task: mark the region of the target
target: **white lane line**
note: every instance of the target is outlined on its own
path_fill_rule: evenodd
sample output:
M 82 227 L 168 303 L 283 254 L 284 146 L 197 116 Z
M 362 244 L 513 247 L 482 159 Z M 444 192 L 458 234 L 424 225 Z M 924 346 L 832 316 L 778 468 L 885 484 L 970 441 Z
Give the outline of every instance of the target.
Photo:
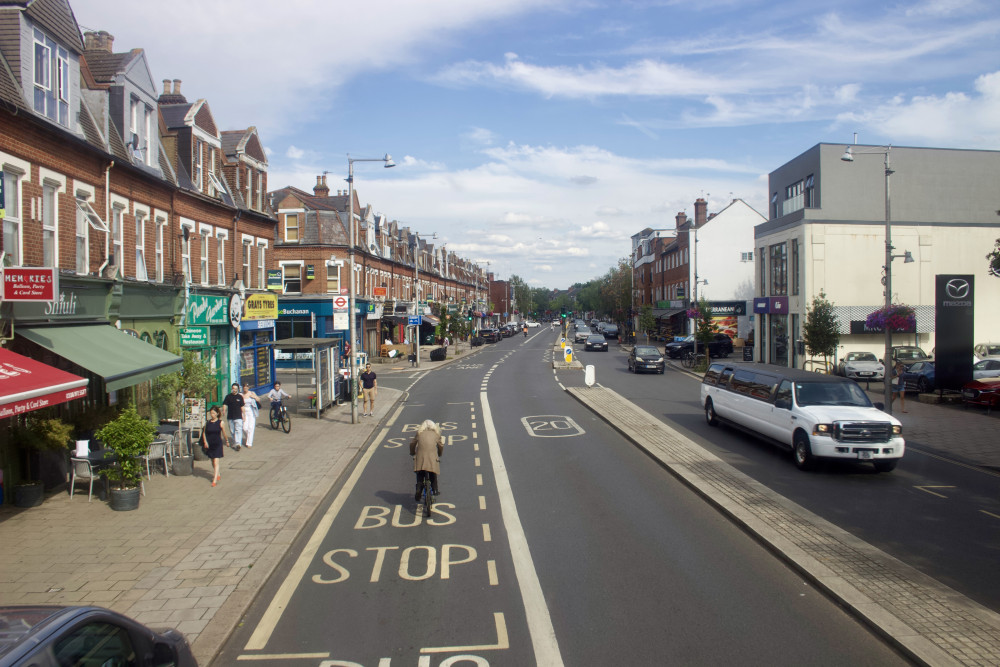
M 497 586 L 499 582 L 497 573 L 496 564 L 495 560 L 488 560 L 487 563 L 489 582 L 491 586 Z
M 482 524 L 483 534 L 483 542 L 491 542 L 491 531 L 489 523 Z
M 475 457 L 474 460 L 474 467 L 480 467 L 481 463 L 481 461 L 480 457 Z
M 494 617 L 497 635 L 497 642 L 494 644 L 467 646 L 437 647 L 426 647 L 420 649 L 420 653 L 424 654 L 431 653 L 465 653 L 488 650 L 505 650 L 510 648 L 508 633 L 503 613 L 495 612 Z
M 498 493 L 502 516 L 509 543 L 516 576 L 525 608 L 526 618 L 535 656 L 535 664 L 550 667 L 561 667 L 563 663 L 551 619 L 531 556 L 529 546 L 519 518 L 510 483 L 506 470 L 486 393 L 480 395 L 483 412 L 483 422 L 487 437 L 491 461 Z
M 306 572 L 334 520 L 355 486 L 368 463 L 389 430 L 387 425 L 364 454 L 341 490 L 319 522 L 308 542 L 275 595 L 247 643 L 244 650 L 263 650 L 296 589 Z M 394 420 L 403 408 L 402 404 L 390 421 Z
M 275 660 L 308 659 L 312 660 L 319 659 L 325 659 L 330 657 L 330 653 L 299 653 L 297 654 L 256 654 L 252 655 L 242 654 L 236 657 L 238 661 Z
M 476 485 L 478 486 L 482 486 L 483 482 L 483 478 L 482 474 L 477 474 L 476 477 Z
M 486 508 L 486 500 L 485 496 L 479 496 L 479 509 L 481 510 L 485 510 Z

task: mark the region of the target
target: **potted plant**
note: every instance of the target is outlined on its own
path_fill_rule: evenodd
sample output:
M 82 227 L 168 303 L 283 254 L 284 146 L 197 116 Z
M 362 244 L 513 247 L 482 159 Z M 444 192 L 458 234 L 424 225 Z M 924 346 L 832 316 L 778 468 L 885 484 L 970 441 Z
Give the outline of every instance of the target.
M 103 470 L 102 473 L 117 486 L 111 490 L 110 505 L 113 510 L 130 510 L 138 508 L 140 487 L 143 471 L 141 456 L 147 453 L 150 445 L 154 439 L 156 430 L 154 425 L 139 415 L 133 406 L 129 406 L 115 419 L 108 423 L 95 434 L 96 438 L 113 451 L 117 458 L 117 464 L 113 467 Z
M 15 440 L 25 454 L 25 479 L 14 486 L 14 499 L 16 507 L 33 507 L 41 504 L 44 499 L 44 483 L 36 478 L 32 470 L 32 464 L 35 457 L 43 452 L 65 450 L 69 442 L 73 427 L 60 419 L 33 414 L 26 417 L 23 423 L 15 428 L 14 436 Z
M 207 397 L 215 386 L 215 379 L 197 354 L 186 350 L 183 354 L 183 366 L 181 371 L 161 376 L 154 381 L 153 396 L 168 420 L 180 420 L 183 415 L 184 397 Z M 176 446 L 172 464 L 172 472 L 177 476 L 192 475 L 193 469 L 194 453 L 188 438 L 178 429 L 175 442 Z

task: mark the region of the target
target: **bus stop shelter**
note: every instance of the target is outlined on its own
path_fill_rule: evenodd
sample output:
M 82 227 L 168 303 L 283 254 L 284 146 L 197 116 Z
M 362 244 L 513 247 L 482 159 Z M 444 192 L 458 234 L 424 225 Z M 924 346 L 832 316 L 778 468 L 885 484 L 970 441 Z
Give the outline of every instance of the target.
M 294 413 L 315 414 L 316 419 L 321 416 L 322 411 L 334 403 L 338 394 L 340 378 L 338 371 L 339 359 L 336 347 L 338 340 L 330 338 L 312 338 L 299 337 L 277 340 L 274 344 L 276 357 L 292 355 L 276 362 L 276 379 L 281 382 L 284 390 L 292 396 L 293 402 L 289 410 Z

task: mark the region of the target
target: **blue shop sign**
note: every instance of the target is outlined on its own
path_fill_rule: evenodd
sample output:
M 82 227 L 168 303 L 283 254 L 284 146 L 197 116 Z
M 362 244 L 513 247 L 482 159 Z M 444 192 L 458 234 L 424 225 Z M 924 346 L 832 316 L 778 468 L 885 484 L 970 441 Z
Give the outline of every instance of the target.
M 273 329 L 275 325 L 275 320 L 242 320 L 240 326 L 240 331 L 247 331 L 269 329 Z

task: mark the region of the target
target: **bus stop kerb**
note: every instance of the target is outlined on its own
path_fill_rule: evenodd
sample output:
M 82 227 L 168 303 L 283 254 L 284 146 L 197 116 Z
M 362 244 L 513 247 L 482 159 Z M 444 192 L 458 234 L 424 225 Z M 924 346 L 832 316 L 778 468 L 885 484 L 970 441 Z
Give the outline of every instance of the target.
M 291 369 L 276 369 L 276 380 L 282 382 L 283 387 L 294 399 L 294 412 L 315 413 L 316 419 L 320 418 L 322 411 L 334 403 L 336 396 L 337 368 L 331 353 L 334 346 L 339 342 L 337 339 L 296 337 L 278 340 L 274 344 L 275 351 L 292 352 L 293 360 Z M 304 374 L 308 380 L 306 398 L 302 398 L 302 383 L 301 378 Z M 295 391 L 291 392 L 283 378 L 293 377 Z M 301 369 L 298 364 L 307 357 L 310 363 L 308 369 Z M 298 354 L 305 351 L 311 352 L 308 356 Z M 315 392 L 315 401 L 312 400 L 313 392 Z

